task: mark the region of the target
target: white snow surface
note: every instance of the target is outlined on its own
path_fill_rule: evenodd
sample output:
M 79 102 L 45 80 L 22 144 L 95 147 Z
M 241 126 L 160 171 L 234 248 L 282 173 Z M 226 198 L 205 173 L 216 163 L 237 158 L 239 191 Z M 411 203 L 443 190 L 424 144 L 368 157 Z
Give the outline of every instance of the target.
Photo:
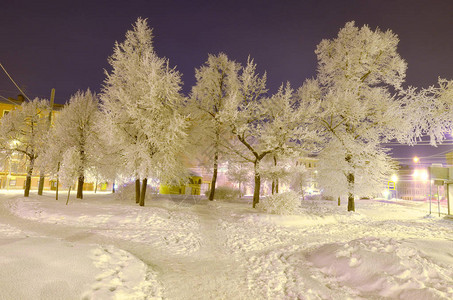
M 55 202 L 54 193 L 48 192 L 43 196 L 32 195 L 26 199 L 18 192 L 0 192 L 0 299 L 412 299 L 453 299 L 453 218 L 428 213 L 428 203 L 397 200 L 361 200 L 356 203 L 356 212 L 347 212 L 345 204 L 337 207 L 336 201 L 303 201 L 296 215 L 286 216 L 266 214 L 251 208 L 250 200 L 212 201 L 190 196 L 153 196 L 144 207 L 137 206 L 134 200 L 122 201 L 107 193 L 86 193 L 83 200 L 70 199 L 69 204 L 65 205 L 66 196 Z

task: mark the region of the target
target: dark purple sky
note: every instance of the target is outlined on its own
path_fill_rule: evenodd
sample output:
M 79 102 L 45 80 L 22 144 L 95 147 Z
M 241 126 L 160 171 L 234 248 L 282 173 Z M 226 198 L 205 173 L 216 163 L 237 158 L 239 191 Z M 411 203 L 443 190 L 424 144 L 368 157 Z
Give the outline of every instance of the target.
M 382 0 L 370 1 L 364 0 L 232 1 L 178 1 L 174 0 L 148 1 L 143 0 L 41 1 L 28 1 L 3 1 L 0 13 L 0 61 L 30 97 L 49 97 L 51 87 L 56 89 L 56 102 L 63 103 L 79 89 L 90 88 L 98 93 L 104 78 L 103 69 L 108 68 L 107 57 L 112 54 L 114 41 L 124 41 L 124 35 L 138 17 L 148 18 L 149 26 L 154 28 L 155 48 L 159 55 L 170 59 L 170 63 L 183 73 L 184 90 L 187 94 L 194 82 L 194 69 L 206 61 L 208 53 L 224 52 L 232 59 L 244 63 L 250 54 L 258 65 L 260 72 L 267 71 L 269 89 L 272 94 L 282 82 L 290 81 L 294 87 L 300 86 L 306 78 L 315 76 L 316 66 L 315 46 L 324 38 L 333 38 L 348 21 L 355 20 L 357 25 L 367 24 L 372 28 L 390 29 L 400 37 L 399 52 L 408 64 L 407 85 L 425 87 L 436 83 L 439 76 L 453 80 L 453 0 Z M 15 96 L 19 93 L 5 74 L 0 73 L 0 95 L 6 97 Z

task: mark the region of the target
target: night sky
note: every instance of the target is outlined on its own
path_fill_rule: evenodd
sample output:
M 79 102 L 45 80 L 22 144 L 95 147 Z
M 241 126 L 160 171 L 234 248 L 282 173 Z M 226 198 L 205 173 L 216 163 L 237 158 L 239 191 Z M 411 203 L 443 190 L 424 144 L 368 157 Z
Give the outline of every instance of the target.
M 49 98 L 51 88 L 56 88 L 56 102 L 64 103 L 79 89 L 91 89 L 99 93 L 104 77 L 104 69 L 108 69 L 107 57 L 112 54 L 114 41 L 122 42 L 126 33 L 138 17 L 147 18 L 150 27 L 154 28 L 154 46 L 159 56 L 165 56 L 183 75 L 183 92 L 187 95 L 195 81 L 194 70 L 206 61 L 208 54 L 226 53 L 231 59 L 244 63 L 249 55 L 254 58 L 260 72 L 267 71 L 269 91 L 274 93 L 282 82 L 290 81 L 293 87 L 299 87 L 305 79 L 316 76 L 316 57 L 314 53 L 317 44 L 324 38 L 334 38 L 346 22 L 354 20 L 359 27 L 367 23 L 371 28 L 390 29 L 400 37 L 399 53 L 408 63 L 406 84 L 421 87 L 436 84 L 438 76 L 453 80 L 453 0 L 419 0 L 382 0 L 376 1 L 358 0 L 240 1 L 146 1 L 142 0 L 116 1 L 2 1 L 0 12 L 0 61 L 10 74 L 29 97 Z M 396 157 L 424 156 L 447 150 L 443 147 L 432 150 L 428 146 L 407 148 L 395 147 L 394 153 Z M 4 73 L 0 70 L 0 97 L 14 97 L 19 93 Z

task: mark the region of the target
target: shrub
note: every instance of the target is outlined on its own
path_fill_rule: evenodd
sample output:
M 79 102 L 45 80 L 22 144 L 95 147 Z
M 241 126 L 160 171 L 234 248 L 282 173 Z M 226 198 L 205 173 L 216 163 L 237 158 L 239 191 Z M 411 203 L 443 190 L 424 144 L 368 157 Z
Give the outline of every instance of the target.
M 257 204 L 257 208 L 262 211 L 269 213 L 275 214 L 286 215 L 294 214 L 299 207 L 301 202 L 299 194 L 295 192 L 291 191 L 290 192 L 280 193 L 275 194 L 264 198 Z
M 215 192 L 214 199 L 231 200 L 235 199 L 240 198 L 240 190 L 225 186 L 218 186 L 220 187 L 216 187 Z M 211 190 L 207 190 L 205 193 L 206 197 L 209 197 L 210 191 Z
M 135 180 L 134 182 L 130 182 L 119 186 L 115 193 L 115 196 L 114 196 L 116 200 L 125 201 L 135 201 L 136 194 L 135 193 Z M 145 194 L 145 199 L 151 199 L 152 195 L 154 192 L 151 186 L 147 184 L 146 196 Z M 141 189 L 141 184 L 140 187 Z

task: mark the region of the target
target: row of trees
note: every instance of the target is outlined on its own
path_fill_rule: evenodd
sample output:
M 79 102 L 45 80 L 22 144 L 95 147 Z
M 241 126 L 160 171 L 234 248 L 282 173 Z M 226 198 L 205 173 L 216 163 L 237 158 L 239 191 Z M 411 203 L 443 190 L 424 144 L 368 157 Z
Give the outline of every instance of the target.
M 219 162 L 228 161 L 231 166 L 248 164 L 253 171 L 254 183 L 253 208 L 259 201 L 261 183 L 265 161 L 272 162 L 266 177 L 273 179 L 273 186 L 278 192 L 278 181 L 288 169 L 288 162 L 297 162 L 297 157 L 318 152 L 320 160 L 319 180 L 327 195 L 348 197 L 348 210 L 354 211 L 354 195 L 373 193 L 396 167 L 382 144 L 391 140 L 412 144 L 424 134 L 430 134 L 433 144 L 442 142 L 445 132 L 451 132 L 452 81 L 440 79 L 439 86 L 426 89 L 403 88 L 406 64 L 397 52 L 398 37 L 390 31 L 372 30 L 366 26 L 359 28 L 352 22 L 346 24 L 335 39 L 321 41 L 317 48 L 318 69 L 316 78 L 308 80 L 297 90 L 284 83 L 275 94 L 269 95 L 266 86 L 266 74 L 258 74 L 253 59 L 249 58 L 244 66 L 228 58 L 226 54 L 209 55 L 207 61 L 195 71 L 196 81 L 189 98 L 181 94 L 181 74 L 170 66 L 168 59 L 158 57 L 153 47 L 152 32 L 145 20 L 139 18 L 122 43 L 115 43 L 113 55 L 109 59 L 111 70 L 105 72 L 106 78 L 99 97 L 89 91 L 76 93 L 63 108 L 53 127 L 49 130 L 45 112 L 50 109 L 47 100 L 35 100 L 24 104 L 0 121 L 1 147 L 9 152 L 22 152 L 29 158 L 28 174 L 25 195 L 28 195 L 30 177 L 35 166 L 54 176 L 58 176 L 70 186 L 77 177 L 78 187 L 77 197 L 81 199 L 84 179 L 88 176 L 101 176 L 103 180 L 128 181 L 134 178 L 136 185 L 136 202 L 143 206 L 148 178 L 152 177 L 164 182 L 185 178 L 185 161 L 197 158 L 199 163 L 211 165 L 213 171 L 210 200 L 214 199 Z M 304 169 L 292 169 L 293 179 L 303 176 Z M 245 173 L 236 167 L 232 172 L 239 175 Z

